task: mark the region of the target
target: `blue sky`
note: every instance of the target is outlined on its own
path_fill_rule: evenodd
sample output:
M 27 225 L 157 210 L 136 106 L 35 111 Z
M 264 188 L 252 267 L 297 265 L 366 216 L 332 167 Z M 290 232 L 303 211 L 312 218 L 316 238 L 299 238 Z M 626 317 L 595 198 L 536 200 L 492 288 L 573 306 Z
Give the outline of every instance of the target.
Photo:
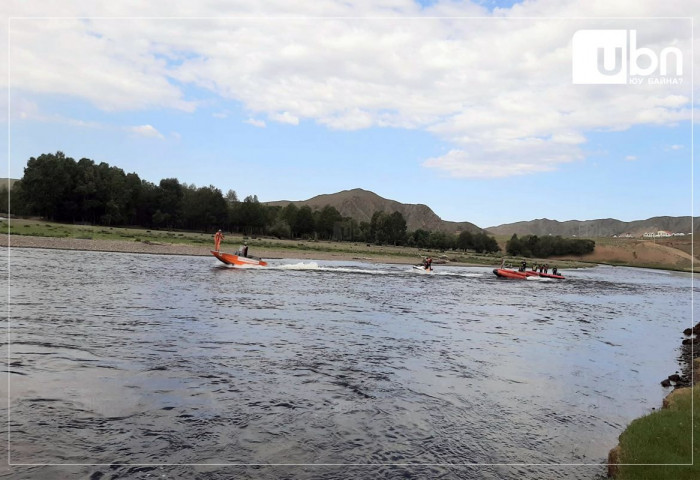
M 445 220 L 470 221 L 482 227 L 538 218 L 559 220 L 613 218 L 629 221 L 660 215 L 691 215 L 691 44 L 689 19 L 632 21 L 574 20 L 569 17 L 657 16 L 687 16 L 683 2 L 624 2 L 603 9 L 576 7 L 576 2 L 420 2 L 391 0 L 300 4 L 295 12 L 280 2 L 264 2 L 268 10 L 247 11 L 247 2 L 222 13 L 216 2 L 198 2 L 198 10 L 165 10 L 167 3 L 111 5 L 94 2 L 57 2 L 52 11 L 32 10 L 22 2 L 11 3 L 11 16 L 31 17 L 60 15 L 69 19 L 12 19 L 10 35 L 10 142 L 5 157 L 10 177 L 19 178 L 29 157 L 60 150 L 72 157 L 103 161 L 154 182 L 173 176 L 184 182 L 235 190 L 241 198 L 255 193 L 261 201 L 298 200 L 351 188 L 363 188 L 399 202 L 426 204 Z M 572 83 L 572 34 L 579 29 L 636 29 L 639 45 L 657 53 L 672 45 L 684 58 L 680 85 L 581 85 Z M 181 19 L 153 19 L 165 14 Z M 101 17 L 74 21 L 69 17 Z M 108 17 L 140 17 L 132 21 Z

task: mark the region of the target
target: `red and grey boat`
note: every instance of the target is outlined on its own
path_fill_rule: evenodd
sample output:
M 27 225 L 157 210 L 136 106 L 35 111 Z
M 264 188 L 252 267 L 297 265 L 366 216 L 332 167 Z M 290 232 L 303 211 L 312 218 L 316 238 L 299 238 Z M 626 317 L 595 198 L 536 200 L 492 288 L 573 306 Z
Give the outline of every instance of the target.
M 259 258 L 255 257 L 245 257 L 240 255 L 224 253 L 216 251 L 210 251 L 215 257 L 225 264 L 230 265 L 236 267 L 253 267 L 268 266 L 267 262 L 266 262 Z
M 521 271 L 509 269 L 501 268 L 493 269 L 493 273 L 497 276 L 502 278 L 519 279 L 526 279 L 529 277 L 540 277 L 556 279 L 566 279 L 562 275 L 546 273 L 542 273 L 535 271 Z

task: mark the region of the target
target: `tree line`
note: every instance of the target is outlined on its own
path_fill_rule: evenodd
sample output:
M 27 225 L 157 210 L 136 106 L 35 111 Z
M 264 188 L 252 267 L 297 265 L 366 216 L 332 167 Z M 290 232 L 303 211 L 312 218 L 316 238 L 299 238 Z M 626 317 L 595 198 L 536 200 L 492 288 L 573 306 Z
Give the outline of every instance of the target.
M 359 222 L 349 217 L 343 217 L 335 207 L 329 205 L 313 211 L 309 206 L 298 207 L 291 203 L 285 206 L 271 206 L 260 203 L 256 195 L 247 196 L 241 202 L 233 189 L 224 194 L 215 186 L 197 187 L 193 184 L 181 183 L 177 178 L 166 178 L 155 184 L 142 179 L 135 173 L 126 173 L 121 169 L 102 162 L 98 164 L 86 157 L 76 161 L 59 151 L 54 154 L 44 154 L 29 159 L 22 178 L 13 185 L 10 194 L 12 213 L 16 215 L 37 215 L 52 221 L 111 226 L 138 226 L 157 229 L 177 229 L 209 232 L 218 229 L 248 235 L 267 235 L 289 239 L 320 239 L 342 241 L 356 241 L 379 244 L 403 245 L 444 250 L 471 249 L 481 252 L 496 252 L 500 250 L 494 238 L 482 233 L 463 232 L 459 235 L 419 229 L 408 233 L 405 217 L 399 212 L 375 212 L 369 222 Z M 8 211 L 6 186 L 0 194 L 0 210 Z
M 593 252 L 595 248 L 595 241 L 588 239 L 579 239 L 563 238 L 560 236 L 547 236 L 539 237 L 536 235 L 526 235 L 519 239 L 516 233 L 511 238 L 506 244 L 506 251 L 508 255 L 515 256 L 546 258 L 559 255 L 582 255 Z

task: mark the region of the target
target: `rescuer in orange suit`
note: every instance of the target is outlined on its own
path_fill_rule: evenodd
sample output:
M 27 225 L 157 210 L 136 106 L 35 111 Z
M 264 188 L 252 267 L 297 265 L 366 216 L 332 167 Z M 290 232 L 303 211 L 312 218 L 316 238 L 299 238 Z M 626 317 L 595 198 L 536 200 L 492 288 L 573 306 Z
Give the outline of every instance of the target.
M 215 251 L 219 252 L 221 242 L 224 238 L 224 236 L 221 230 L 219 229 L 214 236 L 215 246 Z

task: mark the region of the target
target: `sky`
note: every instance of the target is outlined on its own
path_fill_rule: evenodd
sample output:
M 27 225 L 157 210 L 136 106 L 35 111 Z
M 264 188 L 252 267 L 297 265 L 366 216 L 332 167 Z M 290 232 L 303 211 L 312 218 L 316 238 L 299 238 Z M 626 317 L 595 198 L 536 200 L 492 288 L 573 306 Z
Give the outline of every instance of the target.
M 240 199 L 255 194 L 260 201 L 299 200 L 359 187 L 403 203 L 428 205 L 444 220 L 473 222 L 482 228 L 543 217 L 560 221 L 611 218 L 629 221 L 664 215 L 695 215 L 693 152 L 694 53 L 693 16 L 700 12 L 700 0 L 634 0 L 422 1 L 406 0 L 222 1 L 170 2 L 59 0 L 51 2 L 13 0 L 2 3 L 0 66 L 0 106 L 3 110 L 0 157 L 10 178 L 21 178 L 28 158 L 59 151 L 78 160 L 83 157 L 116 166 L 157 184 L 162 178 L 177 178 L 179 182 L 236 191 Z

